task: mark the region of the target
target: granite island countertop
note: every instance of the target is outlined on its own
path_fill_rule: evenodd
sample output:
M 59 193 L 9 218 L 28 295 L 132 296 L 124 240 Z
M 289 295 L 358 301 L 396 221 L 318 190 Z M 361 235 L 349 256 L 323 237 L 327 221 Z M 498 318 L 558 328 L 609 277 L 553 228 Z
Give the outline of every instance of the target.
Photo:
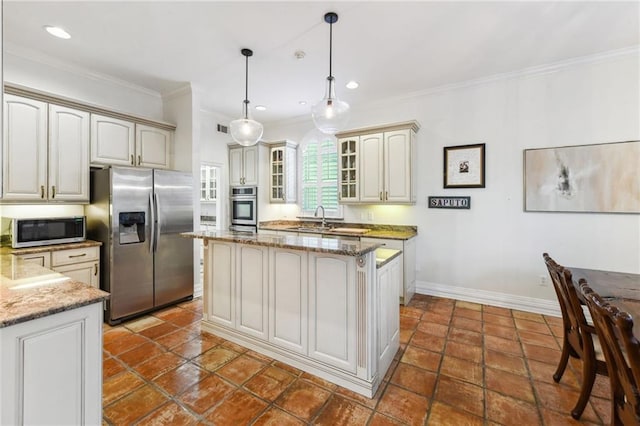
M 213 231 L 189 232 L 181 234 L 186 237 L 198 239 L 223 241 L 253 245 L 293 249 L 308 251 L 328 253 L 350 256 L 361 256 L 378 248 L 381 244 L 347 240 L 323 238 L 320 235 L 316 236 L 268 235 L 218 230 L 220 231 Z
M 105 300 L 109 297 L 109 293 L 74 280 L 61 274 L 33 263 L 26 262 L 10 254 L 0 254 L 0 328 L 6 327 L 38 318 L 100 302 Z
M 301 232 L 318 232 L 316 233 L 337 236 L 352 236 L 372 238 L 388 239 L 407 240 L 417 235 L 417 227 L 408 225 L 394 225 L 351 223 L 336 222 L 328 220 L 326 229 L 322 230 L 318 221 L 298 220 L 273 220 L 269 221 L 260 222 L 258 229 L 263 230 Z M 361 230 L 361 232 L 341 232 L 341 229 Z M 304 227 L 304 231 L 299 228 Z

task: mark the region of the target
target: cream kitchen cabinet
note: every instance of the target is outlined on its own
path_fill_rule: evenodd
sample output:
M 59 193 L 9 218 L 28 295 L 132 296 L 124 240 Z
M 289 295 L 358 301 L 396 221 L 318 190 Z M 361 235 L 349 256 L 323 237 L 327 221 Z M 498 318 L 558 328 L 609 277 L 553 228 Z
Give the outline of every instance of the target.
M 399 287 L 400 303 L 407 305 L 415 293 L 416 281 L 416 237 L 405 240 L 387 239 L 365 237 L 361 237 L 359 242 L 365 242 L 382 244 L 383 247 L 399 250 L 402 250 L 402 265 L 399 283 Z
M 269 144 L 270 148 L 269 173 L 270 173 L 270 190 L 269 199 L 271 203 L 292 203 L 296 202 L 296 193 L 297 143 L 290 141 L 283 141 Z
M 102 421 L 102 342 L 103 302 L 88 305 L 5 327 L 0 329 L 0 344 L 2 348 L 0 368 L 3 373 L 0 383 L 0 425 L 99 425 Z
M 25 261 L 23 262 L 33 263 L 46 268 L 50 269 L 51 263 L 50 251 L 46 251 L 48 252 L 44 252 L 28 254 L 17 255 L 15 256 Z
M 229 145 L 229 184 L 232 186 L 251 185 L 258 186 L 259 175 L 260 144 L 248 147 L 244 147 L 237 145 Z
M 269 282 L 269 341 L 278 346 L 294 352 L 306 355 L 308 344 L 308 277 L 307 272 L 308 266 L 307 253 L 302 251 L 275 248 L 270 251 L 269 267 L 270 271 Z
M 236 329 L 249 335 L 266 340 L 268 333 L 268 248 L 264 247 L 245 245 L 237 245 L 236 250 L 236 322 Z M 253 265 L 248 269 L 246 265 Z
M 266 340 L 268 331 L 268 249 L 265 247 L 238 245 L 230 243 L 208 242 L 204 246 L 204 264 L 215 264 L 214 269 L 210 275 L 205 267 L 204 285 L 213 289 L 213 296 L 205 300 L 205 310 L 208 320 L 224 326 L 236 329 L 242 333 Z M 250 268 L 246 268 L 246 264 L 255 265 Z
M 402 254 L 400 254 L 376 270 L 377 279 L 378 301 L 378 312 L 379 312 L 377 329 L 378 333 L 378 361 L 380 370 L 386 370 L 391 364 L 399 346 L 400 322 L 399 320 L 400 316 L 398 300 L 399 296 L 399 289 L 402 284 Z
M 358 341 L 357 318 L 356 258 L 350 257 L 313 252 L 309 252 L 309 357 L 352 373 L 356 372 L 356 358 Z
M 136 124 L 136 139 L 135 137 L 137 166 L 161 169 L 171 169 L 171 152 L 173 132 L 166 130 L 142 124 Z
M 89 114 L 83 111 L 5 93 L 4 100 L 3 171 L 2 190 L 3 201 L 18 201 L 29 202 L 56 201 L 89 202 Z
M 97 246 L 79 248 L 62 250 L 46 251 L 35 253 L 22 254 L 14 255 L 28 262 L 34 263 L 53 270 L 69 277 L 76 281 L 91 285 L 96 288 L 100 288 L 100 266 L 99 247 Z
M 173 133 L 172 131 L 130 121 L 97 114 L 91 114 L 91 164 L 97 164 L 131 166 L 135 166 L 166 169 L 171 168 L 171 152 Z
M 414 178 L 415 134 L 419 128 L 416 121 L 381 127 L 375 127 L 344 132 L 337 135 L 339 146 L 339 192 L 340 202 L 345 204 L 350 203 L 382 204 L 387 203 L 415 203 L 416 198 Z
M 100 273 L 99 246 L 55 251 L 51 252 L 51 269 L 64 275 L 68 276 L 74 280 L 88 284 L 96 288 L 100 288 Z
M 339 149 L 338 153 L 339 163 L 339 199 L 341 203 L 359 202 L 359 176 L 358 178 L 359 164 L 358 158 L 360 137 L 356 136 L 354 137 L 349 137 L 338 139 L 338 145 Z

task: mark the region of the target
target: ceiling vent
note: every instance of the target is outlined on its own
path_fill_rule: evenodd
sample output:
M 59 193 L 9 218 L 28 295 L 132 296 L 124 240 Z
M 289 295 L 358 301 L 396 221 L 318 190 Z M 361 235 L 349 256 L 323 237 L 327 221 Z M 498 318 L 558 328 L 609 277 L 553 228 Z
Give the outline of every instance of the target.
M 217 131 L 220 132 L 227 134 L 228 134 L 228 127 L 220 124 L 217 124 Z

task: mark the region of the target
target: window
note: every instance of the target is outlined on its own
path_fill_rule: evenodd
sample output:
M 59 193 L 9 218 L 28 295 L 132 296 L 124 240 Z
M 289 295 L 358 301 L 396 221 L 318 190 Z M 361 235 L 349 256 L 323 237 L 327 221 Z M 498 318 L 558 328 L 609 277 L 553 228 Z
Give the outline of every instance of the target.
M 334 136 L 326 135 L 315 130 L 308 133 L 304 138 L 300 146 L 301 158 L 301 205 L 302 215 L 313 215 L 318 205 L 323 205 L 326 217 L 342 217 L 342 209 L 338 202 L 338 164 L 337 141 Z

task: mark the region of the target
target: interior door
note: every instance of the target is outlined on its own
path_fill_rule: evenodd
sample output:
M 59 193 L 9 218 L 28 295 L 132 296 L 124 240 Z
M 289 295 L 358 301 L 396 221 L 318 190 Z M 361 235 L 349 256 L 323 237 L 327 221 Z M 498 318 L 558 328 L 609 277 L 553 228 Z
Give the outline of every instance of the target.
M 193 260 L 194 244 L 192 239 L 182 237 L 180 233 L 193 231 L 193 204 L 194 196 L 192 175 L 187 173 L 161 170 L 154 170 L 154 194 L 157 212 L 156 245 L 154 264 L 155 288 L 155 306 L 161 306 L 193 295 Z

